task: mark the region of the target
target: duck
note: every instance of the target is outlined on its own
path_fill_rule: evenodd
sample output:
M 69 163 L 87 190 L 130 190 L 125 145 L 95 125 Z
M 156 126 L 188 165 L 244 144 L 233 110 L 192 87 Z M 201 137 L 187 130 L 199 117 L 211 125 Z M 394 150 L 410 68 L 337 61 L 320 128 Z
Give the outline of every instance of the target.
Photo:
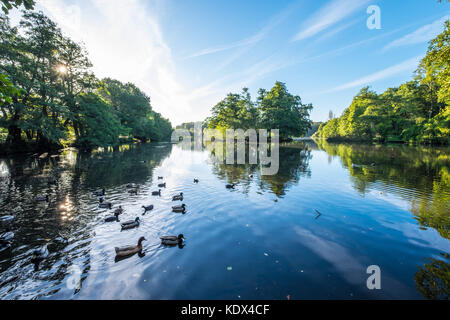
M 194 179 L 194 183 L 199 183 L 199 180 L 195 178 Z
M 131 189 L 127 192 L 131 195 L 134 195 L 132 194 L 137 195 L 138 193 L 138 189 Z
M 164 178 L 162 176 L 158 176 L 158 180 L 162 180 Z
M 140 224 L 139 220 L 140 221 L 139 217 L 135 217 L 137 218 L 134 220 L 127 221 L 123 223 L 121 223 L 121 226 L 122 230 L 132 229 L 138 227 Z
M 178 245 L 182 244 L 183 240 L 185 240 L 184 235 L 182 234 L 177 235 L 179 236 L 164 236 L 160 237 L 162 245 Z
M 227 184 L 226 187 L 228 189 L 235 189 L 233 188 L 237 185 L 235 184 Z
M 158 190 L 160 191 L 153 191 L 152 194 L 154 196 L 161 196 L 161 189 Z
M 130 183 L 126 185 L 126 188 L 136 188 L 136 185 L 131 183 Z
M 47 245 L 45 244 L 39 248 L 35 250 L 34 249 L 33 255 L 33 259 L 39 261 L 44 259 L 48 257 L 49 253 Z
M 93 195 L 96 196 L 101 197 L 99 196 L 104 196 L 105 194 L 105 189 L 103 188 L 104 189 L 100 189 L 92 192 Z
M 253 178 L 253 174 L 249 174 L 250 175 L 248 176 L 251 180 Z
M 102 197 L 99 201 L 99 208 L 111 209 L 112 207 L 112 203 L 110 202 L 104 202 L 104 200 Z
M 172 201 L 183 201 L 183 194 L 181 191 L 179 195 L 176 195 L 172 197 Z
M 146 237 L 140 237 L 136 246 L 116 247 L 115 248 L 116 256 L 122 257 L 125 256 L 129 256 L 142 251 L 143 245 L 142 247 L 142 242 L 147 240 L 144 238 Z
M 187 205 L 183 204 L 179 206 L 173 206 L 172 209 L 173 212 L 178 212 L 185 213 L 186 209 L 186 206 Z
M 12 224 L 13 220 L 14 222 L 15 216 L 13 215 L 5 215 L 0 217 L 0 226 L 3 227 L 7 227 Z
M 43 196 L 38 196 L 34 199 L 38 202 L 49 202 L 49 196 L 47 195 Z
M 148 211 L 149 211 L 153 210 L 154 206 L 152 205 L 148 205 L 150 206 L 142 206 L 142 207 L 144 210 L 144 214 Z
M 162 188 L 166 188 L 166 183 L 161 183 L 163 184 L 158 184 L 158 187 Z
M 119 222 L 119 218 L 118 220 L 119 214 L 115 212 L 114 215 L 115 216 L 109 216 L 104 219 L 104 222 Z
M 115 211 L 114 209 L 114 214 L 120 215 L 121 214 L 124 212 L 124 208 L 123 210 L 122 206 L 119 206 Z

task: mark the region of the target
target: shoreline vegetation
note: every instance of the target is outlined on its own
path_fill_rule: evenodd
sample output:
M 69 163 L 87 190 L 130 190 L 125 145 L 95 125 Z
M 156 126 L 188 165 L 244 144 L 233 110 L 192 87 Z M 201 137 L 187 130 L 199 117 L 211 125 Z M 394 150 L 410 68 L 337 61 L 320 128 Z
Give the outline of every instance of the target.
M 416 72 L 415 79 L 394 88 L 389 88 L 383 94 L 378 94 L 367 87 L 363 88 L 354 98 L 352 103 L 343 113 L 341 117 L 332 119 L 320 125 L 318 130 L 313 137 L 335 142 L 351 142 L 412 143 L 436 145 L 448 145 L 450 138 L 450 22 L 446 21 L 445 30 L 430 42 L 426 55 L 421 61 Z
M 20 23 L 16 26 L 11 26 L 7 15 L 0 15 L 0 154 L 43 152 L 75 147 L 83 151 L 91 151 L 97 148 L 117 148 L 121 145 L 136 142 L 150 142 L 169 141 L 173 130 L 170 121 L 152 109 L 150 97 L 132 83 L 124 83 L 110 78 L 98 79 L 92 71 L 92 66 L 85 48 L 64 35 L 56 24 L 41 12 L 24 11 Z M 271 90 L 259 89 L 256 100 L 252 99 L 248 88 L 243 88 L 240 93 L 230 93 L 211 108 L 211 116 L 202 122 L 202 128 L 217 129 L 223 133 L 228 129 L 279 129 L 281 143 L 302 137 L 340 142 L 387 143 L 412 143 L 436 145 L 448 145 L 450 129 L 450 43 L 450 22 L 446 21 L 444 32 L 431 41 L 426 55 L 419 64 L 415 79 L 379 94 L 365 87 L 355 96 L 352 103 L 339 118 L 334 118 L 331 111 L 329 122 L 311 122 L 310 115 L 313 105 L 302 103 L 301 96 L 290 94 L 285 83 L 277 81 Z M 189 121 L 175 128 L 193 131 L 194 123 Z
M 152 109 L 150 98 L 133 83 L 124 83 L 110 78 L 98 79 L 92 71 L 92 65 L 82 44 L 77 43 L 62 34 L 58 26 L 41 12 L 24 11 L 20 23 L 16 26 L 11 26 L 7 16 L 0 14 L 0 154 L 38 152 L 57 150 L 67 147 L 75 147 L 83 151 L 89 151 L 99 147 L 108 148 L 116 148 L 123 143 L 169 140 L 172 132 L 171 122 Z

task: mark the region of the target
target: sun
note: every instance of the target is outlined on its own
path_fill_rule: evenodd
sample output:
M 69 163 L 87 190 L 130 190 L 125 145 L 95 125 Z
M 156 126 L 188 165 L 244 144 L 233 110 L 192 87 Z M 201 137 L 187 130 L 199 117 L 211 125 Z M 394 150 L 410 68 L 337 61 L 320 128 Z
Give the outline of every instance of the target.
M 62 74 L 66 74 L 68 70 L 66 69 L 68 68 L 63 65 L 61 65 L 57 67 L 57 71 Z

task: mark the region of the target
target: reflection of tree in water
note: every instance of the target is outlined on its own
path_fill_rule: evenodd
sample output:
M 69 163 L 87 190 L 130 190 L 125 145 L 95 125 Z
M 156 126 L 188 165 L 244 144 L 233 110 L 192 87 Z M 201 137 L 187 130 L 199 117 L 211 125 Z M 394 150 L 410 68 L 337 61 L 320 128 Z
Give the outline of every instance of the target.
M 401 146 L 381 146 L 346 144 L 333 144 L 320 140 L 318 144 L 319 148 L 325 150 L 330 156 L 339 156 L 343 164 L 350 172 L 355 188 L 363 194 L 380 186 L 377 182 L 382 182 L 388 186 L 394 185 L 400 188 L 389 188 L 389 192 L 394 193 L 411 202 L 411 211 L 417 220 L 423 228 L 431 227 L 438 231 L 443 238 L 450 239 L 450 192 L 450 175 L 448 171 L 450 157 L 448 153 L 448 149 L 440 148 Z M 416 288 L 428 299 L 449 299 L 450 285 L 450 267 L 448 254 L 442 254 L 446 261 L 430 258 L 431 262 L 420 267 L 415 276 Z M 413 192 L 404 192 L 404 188 Z
M 414 278 L 416 285 L 417 290 L 427 299 L 434 300 L 448 300 L 450 297 L 450 265 L 448 262 L 434 259 L 430 257 L 430 263 L 425 264 L 424 267 L 420 267 Z M 449 260 L 449 254 L 442 254 L 448 260 Z
M 437 230 L 441 236 L 449 239 L 450 217 L 450 176 L 448 169 L 450 162 L 450 157 L 446 148 L 415 147 L 407 146 L 379 146 L 352 144 L 333 144 L 318 140 L 318 146 L 332 156 L 339 156 L 343 165 L 347 167 L 355 188 L 363 194 L 374 189 L 380 189 L 379 181 L 388 186 L 393 185 L 400 188 L 389 188 L 389 192 L 394 193 L 411 202 L 411 210 L 422 227 L 431 227 Z M 414 192 L 402 192 L 406 189 Z
M 275 175 L 266 175 L 261 177 L 258 184 L 260 191 L 265 191 L 270 190 L 279 197 L 283 197 L 290 186 L 298 183 L 301 176 L 310 176 L 309 161 L 311 157 L 311 150 L 303 143 L 291 143 L 281 145 L 279 151 L 279 172 Z M 248 163 L 248 156 L 246 152 L 246 164 L 238 165 L 239 164 L 230 165 L 213 163 L 213 173 L 221 179 L 228 183 L 239 184 L 243 186 L 243 192 L 247 194 L 252 180 L 249 179 L 249 175 L 257 176 L 259 172 L 259 165 L 251 164 Z
M 40 265 L 40 269 L 45 269 L 48 275 L 44 280 L 53 281 L 63 281 L 67 273 L 67 268 L 73 264 L 82 265 L 82 280 L 86 277 L 90 264 L 89 244 L 90 244 L 92 222 L 99 217 L 86 208 L 92 190 L 99 187 L 112 188 L 128 183 L 143 184 L 152 178 L 153 171 L 171 153 L 172 144 L 152 144 L 150 145 L 122 145 L 118 151 L 108 152 L 79 153 L 74 149 L 66 149 L 56 154 L 40 158 L 39 155 L 16 155 L 2 161 L 2 167 L 7 173 L 2 175 L 0 182 L 0 213 L 16 212 L 16 217 L 13 229 L 15 236 L 13 246 L 13 256 L 27 256 L 25 252 L 47 242 L 53 255 Z M 18 271 L 23 265 L 12 259 L 4 259 L 0 265 L 1 277 L 16 279 L 9 284 L 16 289 L 20 287 L 21 279 L 27 279 L 27 274 Z M 49 194 L 50 203 L 36 203 L 35 196 Z M 81 243 L 77 246 L 67 249 L 68 242 L 64 238 Z M 55 269 L 53 263 L 62 259 L 66 262 Z M 20 278 L 16 277 L 17 272 L 21 274 Z M 56 179 L 56 183 L 48 182 Z
M 119 152 L 110 152 L 91 155 L 87 155 L 79 154 L 77 158 L 77 167 L 80 172 L 83 183 L 87 186 L 98 187 L 106 187 L 115 186 L 132 182 L 138 184 L 144 183 L 152 177 L 153 169 L 158 166 L 170 155 L 172 148 L 172 144 L 160 144 L 150 148 L 146 145 L 139 145 L 125 145 L 121 147 Z

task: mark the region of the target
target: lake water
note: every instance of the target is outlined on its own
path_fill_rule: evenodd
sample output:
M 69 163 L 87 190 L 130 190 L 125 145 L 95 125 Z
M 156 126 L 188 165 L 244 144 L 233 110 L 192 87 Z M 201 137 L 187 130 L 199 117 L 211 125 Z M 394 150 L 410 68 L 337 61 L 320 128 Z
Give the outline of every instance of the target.
M 303 142 L 283 145 L 280 149 L 280 170 L 276 176 L 261 176 L 257 165 L 219 165 L 213 162 L 210 152 L 184 150 L 180 145 L 158 144 L 123 146 L 119 151 L 79 154 L 74 150 L 65 150 L 44 159 L 34 156 L 0 159 L 0 215 L 16 212 L 13 228 L 15 235 L 11 252 L 0 255 L 0 299 L 380 299 L 449 298 L 450 149 L 402 146 L 377 146 Z M 104 223 L 103 219 L 110 211 L 98 208 L 98 201 L 91 191 L 105 187 L 107 200 L 125 209 L 121 221 L 141 217 L 140 228 L 121 232 L 119 223 Z M 116 262 L 114 247 L 135 244 L 140 236 L 146 236 L 143 253 Z M 381 273 L 381 290 L 367 289 L 367 267 L 379 265 Z M 186 240 L 183 247 L 162 247 L 158 236 L 184 234 Z M 187 210 L 185 214 L 171 212 L 171 196 L 183 191 Z M 51 255 L 37 266 L 32 261 L 32 251 L 46 243 Z M 129 182 L 140 186 L 138 195 L 128 195 L 126 186 Z M 167 185 L 159 198 L 150 195 L 163 180 Z M 34 197 L 47 194 L 51 197 L 49 203 L 36 203 Z M 156 208 L 143 216 L 141 206 L 151 204 Z M 47 185 L 49 176 L 57 177 L 58 185 Z M 226 183 L 237 183 L 234 190 L 225 189 Z

